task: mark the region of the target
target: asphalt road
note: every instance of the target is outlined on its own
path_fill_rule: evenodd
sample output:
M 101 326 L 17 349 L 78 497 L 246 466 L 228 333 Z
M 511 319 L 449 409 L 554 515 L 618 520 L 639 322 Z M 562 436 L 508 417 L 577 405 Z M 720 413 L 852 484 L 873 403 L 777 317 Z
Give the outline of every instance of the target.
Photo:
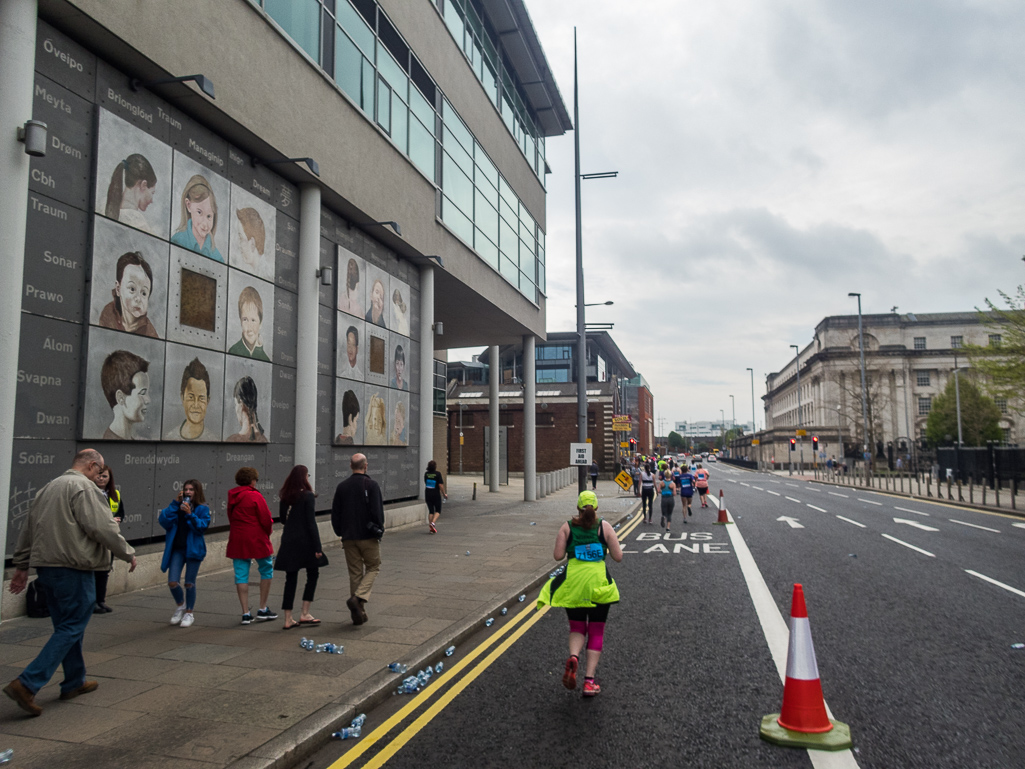
M 713 465 L 712 489 L 723 488 L 735 528 L 751 552 L 780 615 L 788 620 L 793 582 L 803 583 L 824 695 L 836 718 L 850 725 L 855 749 L 834 758 L 861 767 L 1025 767 L 1025 734 L 1018 714 L 1025 698 L 1025 650 L 1012 650 L 1011 643 L 1025 640 L 1025 597 L 968 571 L 1025 592 L 1022 559 L 1025 531 L 1015 519 L 742 471 Z M 562 610 L 548 611 L 490 664 L 439 682 L 429 701 L 379 741 L 370 733 L 412 697 L 398 696 L 371 713 L 361 741 L 333 742 L 313 758 L 312 768 L 379 765 L 378 751 L 394 752 L 384 765 L 391 767 L 560 767 L 565 766 L 822 767 L 835 757 L 767 744 L 757 737 L 760 717 L 780 709 L 783 688 L 727 527 L 715 525 L 716 507 L 700 510 L 683 526 L 678 507 L 668 537 L 656 526 L 637 526 L 624 538 L 624 563 L 611 565 L 624 599 L 610 614 L 598 676 L 603 694 L 589 701 L 561 686 L 568 627 Z M 515 618 L 523 604 L 463 645 L 449 664 L 515 623 L 517 633 L 535 613 Z M 432 720 L 402 731 L 429 707 Z M 366 752 L 347 765 L 344 752 L 358 746 Z M 466 687 L 448 702 L 437 701 L 460 684 Z

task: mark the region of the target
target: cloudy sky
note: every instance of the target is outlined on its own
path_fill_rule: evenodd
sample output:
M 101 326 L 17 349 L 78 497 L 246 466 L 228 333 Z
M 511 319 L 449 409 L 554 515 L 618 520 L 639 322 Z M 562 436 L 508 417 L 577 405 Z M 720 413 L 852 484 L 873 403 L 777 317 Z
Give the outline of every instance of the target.
M 573 26 L 578 28 L 582 172 L 619 170 L 618 179 L 583 182 L 585 281 L 588 302 L 614 300 L 615 306 L 589 308 L 587 320 L 615 322 L 614 339 L 653 389 L 656 411 L 669 425 L 678 420 L 717 420 L 735 394 L 738 422 L 751 419 L 750 367 L 754 368 L 756 398 L 764 392 L 765 375 L 786 365 L 792 343 L 807 345 L 818 322 L 827 315 L 857 312 L 849 291 L 862 291 L 864 313 L 968 311 L 1025 280 L 1025 44 L 1025 5 L 1019 0 L 879 0 L 757 3 L 734 0 L 625 3 L 608 0 L 526 0 L 570 113 L 573 99 Z M 573 135 L 548 142 L 548 329 L 575 328 Z

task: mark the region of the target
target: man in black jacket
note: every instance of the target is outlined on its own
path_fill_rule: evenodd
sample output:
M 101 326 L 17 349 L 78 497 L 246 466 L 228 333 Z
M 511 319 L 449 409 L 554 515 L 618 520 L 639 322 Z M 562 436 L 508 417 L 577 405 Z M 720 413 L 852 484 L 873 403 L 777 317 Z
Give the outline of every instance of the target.
M 367 457 L 358 453 L 352 456 L 350 463 L 352 475 L 337 486 L 332 507 L 332 526 L 335 533 L 342 539 L 349 575 L 351 596 L 346 602 L 354 625 L 360 625 L 367 621 L 365 607 L 381 565 L 380 540 L 384 532 L 383 495 L 377 482 L 367 476 Z

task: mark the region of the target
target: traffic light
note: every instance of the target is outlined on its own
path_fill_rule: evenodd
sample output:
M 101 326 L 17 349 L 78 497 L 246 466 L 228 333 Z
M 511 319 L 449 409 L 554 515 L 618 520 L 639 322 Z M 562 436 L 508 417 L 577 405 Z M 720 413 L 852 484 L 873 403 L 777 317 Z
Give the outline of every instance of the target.
M 816 453 L 818 450 L 819 444 L 819 440 L 816 435 L 812 437 L 812 443 L 813 449 Z
M 635 439 L 631 437 L 629 440 L 629 446 L 632 453 L 636 448 L 637 444 L 637 443 L 636 439 Z
M 794 453 L 796 446 L 796 439 L 791 437 L 790 442 L 790 451 Z

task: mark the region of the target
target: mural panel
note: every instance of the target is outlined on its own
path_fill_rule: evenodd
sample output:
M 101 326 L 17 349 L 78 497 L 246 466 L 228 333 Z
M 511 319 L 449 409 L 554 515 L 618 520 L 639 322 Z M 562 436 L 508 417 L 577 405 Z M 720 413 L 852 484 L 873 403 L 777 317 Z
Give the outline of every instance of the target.
M 82 435 L 84 440 L 160 440 L 164 374 L 164 343 L 155 339 L 95 327 L 89 330 L 86 374 L 84 388 L 84 405 Z

